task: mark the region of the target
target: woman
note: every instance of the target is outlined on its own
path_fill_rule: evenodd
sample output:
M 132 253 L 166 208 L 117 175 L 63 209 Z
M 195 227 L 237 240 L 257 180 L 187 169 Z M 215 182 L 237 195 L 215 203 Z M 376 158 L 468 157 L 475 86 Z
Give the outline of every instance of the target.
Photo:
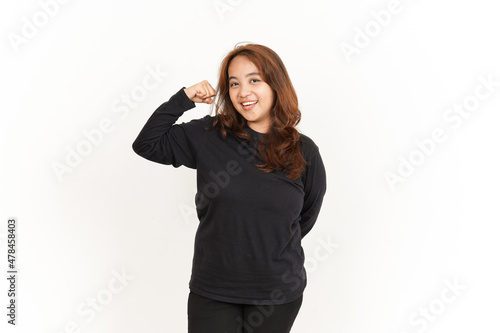
M 149 119 L 133 144 L 134 151 L 148 160 L 177 167 L 183 165 L 197 170 L 197 191 L 195 202 L 200 223 L 196 232 L 188 301 L 188 331 L 192 333 L 254 332 L 289 332 L 301 306 L 306 277 L 301 239 L 311 230 L 319 214 L 326 188 L 326 173 L 317 145 L 308 137 L 295 129 L 301 118 L 296 94 L 285 67 L 277 54 L 266 46 L 255 44 L 239 45 L 225 57 L 221 65 L 217 91 L 206 81 L 181 89 L 157 109 Z M 195 107 L 195 102 L 215 105 L 216 115 L 193 120 L 186 123 L 174 124 L 185 111 Z

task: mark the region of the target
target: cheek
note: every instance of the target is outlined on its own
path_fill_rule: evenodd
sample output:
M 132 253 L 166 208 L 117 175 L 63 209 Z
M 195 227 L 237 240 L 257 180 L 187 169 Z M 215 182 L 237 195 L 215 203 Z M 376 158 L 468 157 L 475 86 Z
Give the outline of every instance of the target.
M 261 92 L 262 96 L 265 96 L 265 98 L 268 102 L 272 103 L 274 98 L 274 96 L 272 88 L 268 85 L 267 84 Z
M 269 88 L 269 90 L 267 90 L 265 94 L 266 98 L 268 104 L 272 105 L 274 101 L 274 95 L 273 90 Z
M 230 91 L 229 96 L 231 101 L 234 107 L 236 107 L 235 96 L 234 98 L 234 93 L 231 93 Z

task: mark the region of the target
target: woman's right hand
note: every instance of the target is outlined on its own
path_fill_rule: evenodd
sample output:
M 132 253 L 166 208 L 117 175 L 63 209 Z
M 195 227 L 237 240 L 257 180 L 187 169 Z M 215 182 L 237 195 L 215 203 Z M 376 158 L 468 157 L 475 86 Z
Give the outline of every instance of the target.
M 204 103 L 211 104 L 213 100 L 212 97 L 216 96 L 216 92 L 207 80 L 198 83 L 188 88 L 184 89 L 187 96 L 190 100 L 196 103 Z

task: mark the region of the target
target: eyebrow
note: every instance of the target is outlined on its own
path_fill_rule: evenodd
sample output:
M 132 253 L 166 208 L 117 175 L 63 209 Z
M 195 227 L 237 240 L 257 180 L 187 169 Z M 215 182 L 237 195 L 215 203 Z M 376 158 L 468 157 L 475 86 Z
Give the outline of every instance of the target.
M 254 75 L 261 75 L 261 73 L 259 72 L 253 72 L 245 75 L 246 77 Z M 229 80 L 234 79 L 238 79 L 236 77 L 232 76 L 227 79 Z

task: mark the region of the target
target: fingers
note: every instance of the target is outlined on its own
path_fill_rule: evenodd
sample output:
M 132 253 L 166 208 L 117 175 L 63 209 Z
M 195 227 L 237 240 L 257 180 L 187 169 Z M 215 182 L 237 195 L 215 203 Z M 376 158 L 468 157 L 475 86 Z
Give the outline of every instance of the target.
M 212 103 L 212 97 L 216 96 L 216 92 L 215 90 L 206 79 L 194 86 L 196 93 L 194 97 L 193 101 L 197 102 L 201 102 L 209 104 Z
M 211 104 L 213 100 L 211 98 L 216 96 L 216 92 L 214 88 L 210 84 L 207 80 L 198 83 L 186 89 L 185 90 L 187 95 L 193 102 L 200 103 L 204 103 Z
M 211 86 L 206 80 L 199 83 L 197 89 L 197 96 L 199 97 L 203 97 L 207 98 L 208 97 L 213 97 L 217 94 L 216 93 L 212 86 Z

